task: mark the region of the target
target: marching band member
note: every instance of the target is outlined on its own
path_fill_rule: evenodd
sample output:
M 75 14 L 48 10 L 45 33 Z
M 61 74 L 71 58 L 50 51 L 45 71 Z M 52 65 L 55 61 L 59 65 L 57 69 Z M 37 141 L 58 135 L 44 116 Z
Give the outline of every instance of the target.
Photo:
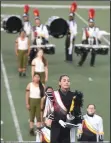
M 82 43 L 83 44 L 96 45 L 101 44 L 100 37 L 99 28 L 95 26 L 94 18 L 95 14 L 95 10 L 93 9 L 89 9 L 89 17 L 88 21 L 89 23 L 87 28 L 86 26 L 83 30 Z M 77 64 L 80 66 L 82 66 L 86 59 L 88 54 L 88 51 L 86 50 L 82 53 L 80 62 Z M 94 66 L 95 62 L 96 55 L 96 51 L 93 49 L 92 48 L 91 55 L 90 66 Z
M 51 141 L 49 142 L 54 143 L 70 143 L 70 128 L 66 127 L 66 123 L 65 123 L 67 119 L 67 112 L 68 114 L 71 106 L 72 100 L 75 95 L 74 92 L 70 91 L 70 80 L 68 76 L 66 75 L 61 75 L 59 81 L 59 85 L 60 89 L 56 91 L 53 92 L 54 100 L 54 120 L 52 121 L 51 128 Z
M 44 102 L 43 100 L 42 104 L 43 118 L 45 118 L 45 122 L 46 126 L 51 127 L 52 120 L 54 119 L 53 112 L 53 108 L 54 98 L 52 94 L 53 90 L 53 88 L 51 87 L 47 87 L 45 90 Z
M 41 78 L 41 81 L 44 86 L 45 86 L 45 84 L 48 80 L 48 62 L 44 56 L 44 52 L 43 49 L 39 48 L 36 56 L 33 60 L 32 62 L 32 66 L 31 71 L 32 78 L 33 80 L 33 75 L 36 73 L 40 74 Z
M 77 125 L 82 123 L 81 114 L 81 108 L 83 104 L 83 95 L 82 93 L 77 91 L 73 92 L 72 93 L 69 89 L 70 85 L 69 78 L 67 75 L 63 75 L 60 77 L 59 84 L 60 88 L 58 91 L 54 91 L 51 87 L 46 88 L 46 90 L 45 94 L 47 98 L 45 106 L 44 115 L 44 117 L 48 117 L 48 119 L 46 121 L 46 126 L 45 126 L 41 129 L 42 139 L 43 143 L 47 143 L 51 142 L 51 143 L 55 142 L 60 143 L 64 142 L 65 143 L 73 142 L 74 140 L 74 133 L 75 129 L 71 130 L 73 129 L 70 130 L 70 127 L 66 124 L 71 122 L 72 124 Z M 44 108 L 44 101 L 41 107 Z M 37 143 L 39 141 L 37 137 L 36 140 Z M 72 116 L 74 117 L 72 120 Z M 67 111 L 64 110 L 66 109 Z M 51 129 L 50 127 L 51 124 Z M 51 123 L 52 121 L 52 125 Z M 65 123 L 66 122 L 68 123 Z
M 83 116 L 83 120 L 82 125 L 78 130 L 77 137 L 78 137 L 78 141 L 84 141 L 88 142 L 86 141 L 100 142 L 104 140 L 103 124 L 103 120 L 100 116 L 95 113 L 96 112 L 96 108 L 94 104 L 89 104 L 87 107 L 87 114 Z
M 29 122 L 30 130 L 30 135 L 35 135 L 34 130 L 34 118 L 36 117 L 37 122 L 36 127 L 37 125 L 37 129 L 38 133 L 40 131 L 41 123 L 41 99 L 43 98 L 44 94 L 44 88 L 41 82 L 40 75 L 37 73 L 36 72 L 33 76 L 32 82 L 29 83 L 26 88 L 26 107 L 29 111 L 30 117 L 30 124 Z
M 46 26 L 42 24 L 41 23 L 39 15 L 39 13 L 38 9 L 34 9 L 33 13 L 34 12 L 36 26 L 33 26 L 32 35 L 31 33 L 31 38 L 33 42 L 34 46 L 35 45 L 41 44 L 39 45 L 44 44 L 48 43 L 49 35 L 48 31 Z
M 73 47 L 77 33 L 77 24 L 75 20 L 75 12 L 77 9 L 77 5 L 75 1 L 74 4 L 73 2 L 70 9 L 69 20 L 68 21 L 69 29 L 66 39 L 66 44 L 65 42 L 66 46 L 65 50 L 66 56 L 66 61 L 71 61 L 71 63 L 73 59 L 72 55 L 73 57 Z
M 41 110 L 43 117 L 44 119 L 45 117 L 44 121 L 45 119 L 45 123 L 44 125 L 41 129 L 41 130 L 42 139 L 40 141 L 40 136 L 39 138 L 37 134 L 36 136 L 36 141 L 37 143 L 40 142 L 45 143 L 49 143 L 50 141 L 50 137 L 51 123 L 53 119 L 54 118 L 52 109 L 53 105 L 54 98 L 52 94 L 53 90 L 53 88 L 51 87 L 47 87 L 45 90 L 45 95 L 42 99 L 41 106 Z
M 26 37 L 26 32 L 23 30 L 20 31 L 20 36 L 16 39 L 15 50 L 16 55 L 18 58 L 18 64 L 19 68 L 18 66 L 19 76 L 26 76 L 26 70 L 28 58 L 28 56 L 30 52 L 30 41 L 28 37 Z
M 34 12 L 36 26 L 33 26 L 31 34 L 31 38 L 33 45 L 43 45 L 48 43 L 49 35 L 48 31 L 46 26 L 42 24 L 41 23 L 39 15 L 39 10 L 38 9 L 34 9 L 33 14 Z M 37 51 L 37 48 L 32 48 L 30 54 L 29 64 L 31 64 L 32 61 L 36 55 Z
M 23 28 L 26 33 L 27 37 L 28 36 L 32 33 L 31 32 L 32 27 L 30 22 L 29 21 L 29 13 L 28 15 L 29 10 L 29 6 L 27 5 L 25 5 L 24 8 L 23 21 Z

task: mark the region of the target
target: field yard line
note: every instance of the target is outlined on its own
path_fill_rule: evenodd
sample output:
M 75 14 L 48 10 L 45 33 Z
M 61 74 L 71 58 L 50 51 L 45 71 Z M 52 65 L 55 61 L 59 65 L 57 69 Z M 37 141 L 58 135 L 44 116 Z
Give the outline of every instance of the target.
M 76 12 L 76 16 L 81 20 L 87 25 L 88 25 L 88 22 L 82 17 L 77 13 Z M 108 40 L 103 36 L 104 42 L 105 40 L 107 44 L 110 45 L 110 41 Z
M 17 138 L 19 142 L 22 142 L 23 140 L 20 128 L 19 123 L 17 117 L 17 115 L 15 109 L 13 100 L 10 88 L 8 79 L 5 66 L 3 60 L 2 53 L 1 56 L 1 69 L 3 74 L 5 86 L 7 94 L 7 95 L 9 102 L 12 115 L 15 127 L 17 135 Z
M 66 8 L 70 8 L 70 5 L 43 5 L 37 4 L 39 5 L 34 4 L 30 4 L 28 5 L 32 8 L 53 8 L 51 9 L 56 8 L 60 8 L 58 9 L 64 8 L 62 9 Z M 78 5 L 78 8 L 83 9 L 88 9 L 94 7 L 92 8 L 99 9 L 110 9 L 110 6 L 105 5 L 107 6 L 100 6 L 90 5 L 84 6 L 86 5 Z M 1 7 L 5 7 L 3 8 L 8 7 L 13 7 L 16 8 L 14 7 L 19 8 L 23 8 L 25 4 L 6 4 L 2 3 L 1 6 Z

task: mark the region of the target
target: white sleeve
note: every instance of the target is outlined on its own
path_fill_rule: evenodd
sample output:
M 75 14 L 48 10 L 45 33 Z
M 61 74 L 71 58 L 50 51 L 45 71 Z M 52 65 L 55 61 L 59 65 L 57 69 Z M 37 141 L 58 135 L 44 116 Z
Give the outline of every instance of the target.
M 31 41 L 33 42 L 35 38 L 34 36 L 34 32 L 32 27 L 31 32 Z
M 71 34 L 75 36 L 77 35 L 77 24 L 75 23 L 73 27 L 71 24 Z
M 75 37 L 77 34 L 77 23 L 75 23 L 74 31 Z
M 30 35 L 31 33 L 32 27 L 30 22 L 27 30 L 27 35 Z
M 101 37 L 99 28 L 96 28 L 97 38 L 98 39 L 102 38 Z
M 99 134 L 104 134 L 103 129 L 103 118 L 102 120 L 101 116 L 98 124 L 98 128 Z
M 48 40 L 49 39 L 49 35 L 48 30 L 46 26 L 44 26 L 44 30 L 45 38 Z
M 86 36 L 85 29 L 83 29 L 83 31 L 82 40 L 86 40 Z

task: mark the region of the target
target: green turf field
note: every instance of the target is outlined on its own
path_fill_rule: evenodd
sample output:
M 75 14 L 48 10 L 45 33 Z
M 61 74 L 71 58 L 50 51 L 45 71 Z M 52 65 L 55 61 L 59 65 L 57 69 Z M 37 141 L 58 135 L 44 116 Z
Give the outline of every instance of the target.
M 74 56 L 74 63 L 70 64 L 64 62 L 64 44 L 65 38 L 61 39 L 56 39 L 50 38 L 50 42 L 56 45 L 56 55 L 46 55 L 49 65 L 49 79 L 47 85 L 52 86 L 56 90 L 58 87 L 58 79 L 61 74 L 69 74 L 71 81 L 71 89 L 73 90 L 77 89 L 82 91 L 84 94 L 84 102 L 83 113 L 87 112 L 86 111 L 86 106 L 90 103 L 94 103 L 97 108 L 97 113 L 103 117 L 104 125 L 105 139 L 106 141 L 110 140 L 110 82 L 110 55 L 105 56 L 97 55 L 95 68 L 91 68 L 89 65 L 90 55 L 89 56 L 83 67 L 77 67 L 77 63 L 80 57 Z M 30 65 L 27 69 L 27 78 L 19 78 L 17 70 L 17 59 L 14 51 L 15 41 L 18 35 L 13 35 L 1 32 L 1 49 L 3 60 L 6 70 L 10 88 L 19 124 L 22 136 L 24 141 L 35 141 L 35 137 L 31 137 L 29 134 L 28 116 L 28 112 L 25 106 L 25 89 L 27 85 L 31 80 Z M 18 140 L 12 116 L 8 98 L 7 97 L 7 90 L 4 83 L 4 77 L 2 72 L 1 75 L 1 118 L 4 122 L 1 128 L 1 137 L 6 141 L 16 141 Z M 110 10 L 104 10 L 100 9 L 96 11 L 96 24 L 101 30 L 110 31 Z M 49 17 L 54 15 L 62 17 L 66 19 L 68 18 L 68 9 L 45 9 L 41 8 L 40 13 L 42 22 L 45 23 Z M 22 15 L 24 9 L 20 8 L 1 8 L 1 14 L 15 14 Z M 76 19 L 78 26 L 78 35 L 75 43 L 80 43 L 82 34 L 82 29 L 86 24 L 80 19 L 76 15 Z M 70 2 L 31 2 L 26 2 L 11 2 L 10 3 L 25 4 L 23 3 L 38 4 L 56 4 L 61 5 L 66 4 L 70 4 Z M 80 2 L 79 0 L 78 5 L 96 5 L 98 6 L 103 5 L 109 6 L 109 2 Z M 79 15 L 87 21 L 88 18 L 87 9 L 78 9 L 77 12 Z M 30 18 L 34 25 L 34 19 L 33 14 L 31 11 Z M 92 82 L 88 80 L 90 76 L 93 80 Z M 1 3 L 9 3 L 9 1 Z

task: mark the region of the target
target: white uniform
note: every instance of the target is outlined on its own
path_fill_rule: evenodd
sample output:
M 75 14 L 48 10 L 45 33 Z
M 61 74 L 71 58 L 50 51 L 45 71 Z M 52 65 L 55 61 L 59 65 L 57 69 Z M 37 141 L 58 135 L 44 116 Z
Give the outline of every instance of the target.
M 31 33 L 32 27 L 30 22 L 28 21 L 27 21 L 23 23 L 23 28 L 25 31 L 27 36 L 29 36 Z
M 69 29 L 72 36 L 73 34 L 74 38 L 77 34 L 77 24 L 73 19 L 72 21 L 68 21 Z
M 88 35 L 89 38 L 93 37 L 99 39 L 100 39 L 100 35 L 99 28 L 97 27 L 91 27 L 93 28 L 89 27 L 87 27 L 83 29 L 83 33 L 82 40 L 86 40 L 87 36 L 86 35 L 86 30 Z
M 78 131 L 78 135 L 80 133 L 84 133 L 84 135 L 86 130 L 88 132 L 89 130 L 89 135 L 91 133 L 96 135 L 97 137 L 97 141 L 99 141 L 99 137 L 100 135 L 104 135 L 103 126 L 103 119 L 98 115 L 94 114 L 94 116 L 93 117 L 87 115 L 87 114 L 83 116 L 83 120 L 82 125 L 79 126 Z
M 77 33 L 77 22 L 76 24 L 75 20 L 71 20 L 73 21 L 68 21 L 69 29 L 71 35 L 70 36 L 70 42 L 69 51 L 69 55 L 71 55 L 72 54 L 73 44 L 72 42 L 75 37 L 76 37 Z
M 37 36 L 44 37 L 47 41 L 49 38 L 49 34 L 46 26 L 41 24 L 39 27 L 37 25 L 33 30 L 32 28 L 31 39 L 33 42 L 35 38 L 34 36 L 34 32 L 37 32 Z

